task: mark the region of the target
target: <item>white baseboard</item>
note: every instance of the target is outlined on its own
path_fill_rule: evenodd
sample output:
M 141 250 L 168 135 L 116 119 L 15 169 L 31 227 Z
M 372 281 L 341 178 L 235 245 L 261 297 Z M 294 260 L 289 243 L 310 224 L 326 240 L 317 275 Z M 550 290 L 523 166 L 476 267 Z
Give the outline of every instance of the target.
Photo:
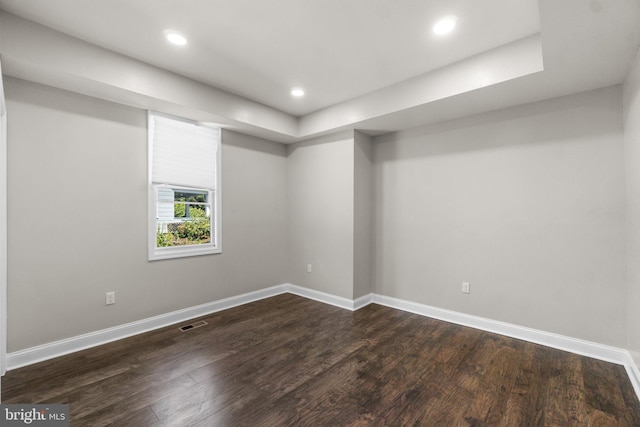
M 372 303 L 374 298 L 375 294 L 371 293 L 366 295 L 365 295 L 358 298 L 353 301 L 354 311 L 362 308 Z
M 640 371 L 628 350 L 552 333 L 462 313 L 381 295 L 373 294 L 372 302 L 381 305 L 449 322 L 530 342 L 565 351 L 624 366 L 637 396 L 640 400 Z
M 640 400 L 640 371 L 634 359 L 631 354 L 627 352 L 628 357 L 626 362 L 624 365 L 626 371 L 637 395 Z
M 93 332 L 45 344 L 10 353 L 7 356 L 7 370 L 15 369 L 71 353 L 100 345 L 171 325 L 216 312 L 287 292 L 287 285 L 278 285 L 272 287 L 199 305 L 130 323 Z
M 146 332 L 251 302 L 285 293 L 289 293 L 349 310 L 354 311 L 373 303 L 416 314 L 511 337 L 613 363 L 624 366 L 636 393 L 640 399 L 640 371 L 628 350 L 587 341 L 471 315 L 377 294 L 367 294 L 354 300 L 288 283 L 188 308 L 126 324 L 10 353 L 7 356 L 7 368 L 10 370 Z
M 350 299 L 319 291 L 311 289 L 288 283 L 284 285 L 286 287 L 286 291 L 293 294 L 334 306 L 353 311 L 354 309 L 354 301 Z
M 390 297 L 375 294 L 373 298 L 374 303 L 409 312 L 481 330 L 499 334 L 566 351 L 621 365 L 625 364 L 628 354 L 626 350 L 583 340 L 494 320 L 439 308 Z
M 288 283 L 283 286 L 286 286 L 286 291 L 293 294 L 335 306 L 352 311 L 357 310 L 371 303 L 373 298 L 373 294 L 368 294 L 354 300 L 347 298 L 338 296 L 324 292 L 311 289 Z

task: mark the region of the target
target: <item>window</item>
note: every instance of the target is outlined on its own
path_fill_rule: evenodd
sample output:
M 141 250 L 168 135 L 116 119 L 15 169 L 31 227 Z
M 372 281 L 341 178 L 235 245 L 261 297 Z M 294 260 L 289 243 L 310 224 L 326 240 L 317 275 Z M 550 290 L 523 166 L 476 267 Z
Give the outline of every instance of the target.
M 157 113 L 149 112 L 149 161 L 149 260 L 153 260 L 209 254 L 221 252 L 220 189 L 220 129 L 162 115 Z

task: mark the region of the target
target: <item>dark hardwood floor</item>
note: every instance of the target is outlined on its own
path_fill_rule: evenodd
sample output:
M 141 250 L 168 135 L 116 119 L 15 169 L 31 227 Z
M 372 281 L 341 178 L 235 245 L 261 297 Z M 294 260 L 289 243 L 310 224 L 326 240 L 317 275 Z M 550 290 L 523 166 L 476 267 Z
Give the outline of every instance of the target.
M 354 313 L 287 293 L 204 317 L 208 325 L 181 333 L 177 325 L 9 372 L 2 380 L 3 403 L 70 403 L 72 426 L 283 426 L 404 425 L 417 426 L 640 426 L 640 405 L 623 367 L 577 355 L 372 304 Z

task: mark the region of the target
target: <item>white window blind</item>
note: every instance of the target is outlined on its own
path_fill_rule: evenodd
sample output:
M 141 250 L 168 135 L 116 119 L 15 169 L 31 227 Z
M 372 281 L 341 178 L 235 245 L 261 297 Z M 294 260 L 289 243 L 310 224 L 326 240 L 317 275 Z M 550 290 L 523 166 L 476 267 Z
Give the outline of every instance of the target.
M 149 173 L 148 208 L 148 260 L 156 260 L 221 253 L 221 193 L 220 189 L 221 157 L 221 132 L 219 128 L 196 124 L 187 120 L 148 111 L 148 168 Z
M 153 183 L 187 187 L 215 189 L 217 184 L 216 152 L 220 144 L 220 129 L 206 126 L 202 126 L 180 120 L 174 119 L 151 113 L 149 117 L 150 136 L 152 140 L 152 170 L 151 178 Z

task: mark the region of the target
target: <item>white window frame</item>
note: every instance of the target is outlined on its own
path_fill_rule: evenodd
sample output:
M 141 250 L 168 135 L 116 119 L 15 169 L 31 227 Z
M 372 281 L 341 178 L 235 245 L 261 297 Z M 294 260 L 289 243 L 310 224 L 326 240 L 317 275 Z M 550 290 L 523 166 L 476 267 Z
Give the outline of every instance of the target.
M 148 111 L 148 244 L 148 257 L 149 261 L 222 253 L 221 217 L 222 219 L 221 202 L 221 138 L 213 143 L 217 144 L 214 164 L 216 175 L 216 181 L 215 188 L 208 188 L 190 187 L 168 183 L 153 182 L 153 141 L 152 122 L 154 115 L 197 125 L 193 121 Z M 211 236 L 211 242 L 202 244 L 162 247 L 157 247 L 158 213 L 158 190 L 162 187 L 168 187 L 174 189 L 204 191 L 208 193 L 208 199 L 211 206 L 210 224 Z
M 0 377 L 4 375 L 6 371 L 7 335 L 7 239 L 7 111 L 2 73 L 2 67 L 0 63 Z

